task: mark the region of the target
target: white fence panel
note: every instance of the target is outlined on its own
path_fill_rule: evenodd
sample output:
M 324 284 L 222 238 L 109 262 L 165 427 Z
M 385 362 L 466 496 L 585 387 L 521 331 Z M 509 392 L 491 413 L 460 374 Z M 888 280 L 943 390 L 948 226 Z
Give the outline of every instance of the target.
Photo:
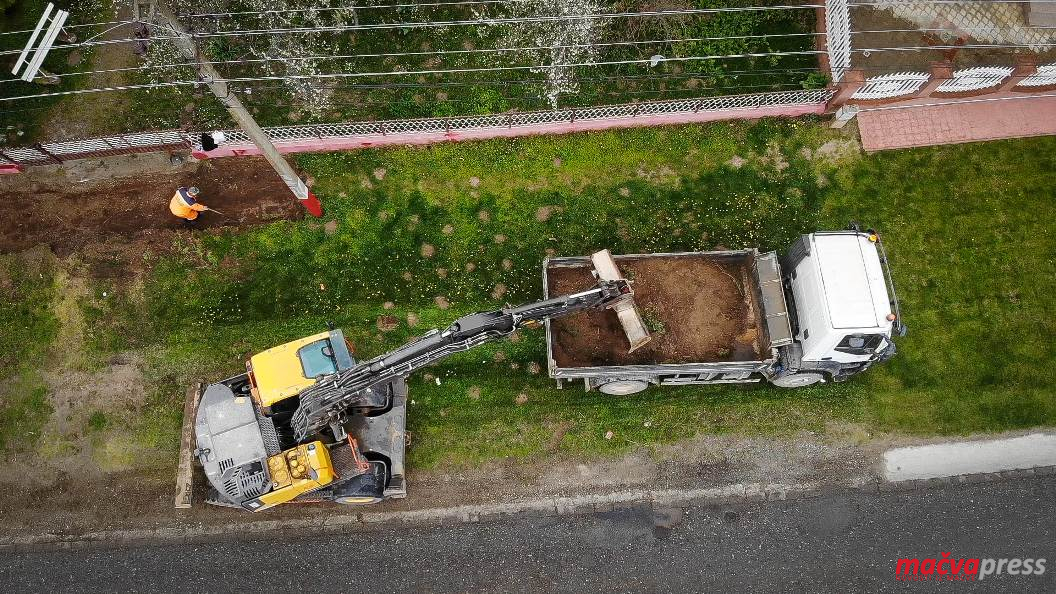
M 848 0 L 826 0 L 825 5 L 826 37 L 828 58 L 833 82 L 840 82 L 851 65 L 851 21 Z
M 914 94 L 920 90 L 930 78 L 929 73 L 919 72 L 901 72 L 867 78 L 863 85 L 851 95 L 851 99 L 875 100 L 891 98 Z
M 277 143 L 286 143 L 309 139 L 335 139 L 389 135 L 442 134 L 454 131 L 479 131 L 536 127 L 554 124 L 569 124 L 580 121 L 635 119 L 643 117 L 750 109 L 788 105 L 818 104 L 826 102 L 833 95 L 831 88 L 817 89 L 647 102 L 628 104 L 529 112 L 443 118 L 429 118 L 273 127 L 264 130 Z M 222 145 L 230 146 L 250 144 L 248 139 L 240 130 L 224 130 L 226 138 Z M 194 138 L 196 149 L 200 147 Z
M 1038 72 L 1025 78 L 1016 85 L 1016 87 L 1038 87 L 1056 85 L 1056 63 L 1036 67 Z
M 949 80 L 943 82 L 936 88 L 935 93 L 951 93 L 981 90 L 997 86 L 1015 70 L 1011 67 L 974 67 L 953 72 L 953 77 Z

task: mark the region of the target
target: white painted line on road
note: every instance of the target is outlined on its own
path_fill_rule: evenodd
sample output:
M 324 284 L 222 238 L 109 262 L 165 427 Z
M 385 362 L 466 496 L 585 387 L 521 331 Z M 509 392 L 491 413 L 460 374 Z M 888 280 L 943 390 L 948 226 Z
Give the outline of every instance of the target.
M 888 450 L 884 455 L 884 466 L 885 478 L 889 481 L 902 481 L 1014 470 L 1056 465 L 1056 436 L 1038 433 L 1016 438 L 948 443 Z

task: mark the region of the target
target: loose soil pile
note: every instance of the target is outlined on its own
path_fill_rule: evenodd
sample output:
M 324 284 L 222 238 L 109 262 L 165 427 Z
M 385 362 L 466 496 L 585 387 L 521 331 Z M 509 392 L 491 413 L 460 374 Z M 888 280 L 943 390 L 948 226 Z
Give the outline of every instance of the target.
M 34 175 L 32 183 L 25 179 L 4 179 L 0 185 L 0 252 L 15 252 L 46 243 L 61 257 L 88 244 L 109 241 L 115 238 L 130 240 L 153 240 L 160 244 L 170 242 L 173 232 L 183 229 L 204 229 L 245 225 L 303 216 L 304 211 L 278 176 L 262 158 L 231 158 L 201 162 L 194 167 L 162 172 L 152 171 L 130 177 L 115 177 L 72 184 L 65 175 L 56 174 L 51 179 L 32 173 L 4 177 L 12 178 Z M 193 227 L 187 227 L 169 211 L 168 204 L 177 187 L 194 185 L 202 189 L 201 202 L 225 214 L 203 212 Z
M 736 259 L 707 256 L 617 259 L 617 263 L 626 278 L 633 281 L 636 302 L 653 336 L 649 344 L 629 354 L 629 343 L 615 315 L 606 309 L 581 312 L 551 321 L 553 356 L 559 367 L 666 364 L 705 362 L 758 360 L 761 356 L 757 331 L 758 322 L 749 287 L 750 256 Z M 591 288 L 595 283 L 589 263 L 578 267 L 549 267 L 548 272 L 548 290 L 551 297 Z

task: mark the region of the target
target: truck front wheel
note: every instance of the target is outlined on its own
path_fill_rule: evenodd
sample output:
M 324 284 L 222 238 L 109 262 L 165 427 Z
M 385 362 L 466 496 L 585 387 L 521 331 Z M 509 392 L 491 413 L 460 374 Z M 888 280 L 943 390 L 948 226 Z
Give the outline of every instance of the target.
M 770 379 L 770 383 L 776 386 L 784 388 L 795 388 L 808 386 L 823 381 L 824 377 L 821 373 L 811 372 L 802 372 L 798 373 L 781 373 Z
M 640 392 L 646 389 L 649 385 L 647 382 L 639 380 L 614 380 L 598 386 L 598 390 L 603 393 L 610 395 L 628 395 Z

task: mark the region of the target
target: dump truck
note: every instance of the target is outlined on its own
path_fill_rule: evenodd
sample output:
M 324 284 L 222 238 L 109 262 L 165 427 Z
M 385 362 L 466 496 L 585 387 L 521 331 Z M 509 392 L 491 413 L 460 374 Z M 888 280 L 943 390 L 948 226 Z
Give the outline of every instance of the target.
M 634 289 L 635 303 L 653 340 L 634 350 L 612 314 L 587 311 L 546 322 L 548 372 L 562 388 L 569 382 L 582 382 L 586 389 L 614 395 L 633 394 L 651 386 L 761 382 L 783 387 L 801 387 L 823 382 L 841 382 L 895 355 L 894 337 L 906 333 L 883 245 L 877 232 L 853 227 L 845 230 L 802 235 L 781 258 L 777 252 L 762 253 L 754 249 L 614 256 L 615 263 Z M 544 296 L 590 285 L 593 278 L 592 262 L 588 257 L 551 257 L 543 262 Z

